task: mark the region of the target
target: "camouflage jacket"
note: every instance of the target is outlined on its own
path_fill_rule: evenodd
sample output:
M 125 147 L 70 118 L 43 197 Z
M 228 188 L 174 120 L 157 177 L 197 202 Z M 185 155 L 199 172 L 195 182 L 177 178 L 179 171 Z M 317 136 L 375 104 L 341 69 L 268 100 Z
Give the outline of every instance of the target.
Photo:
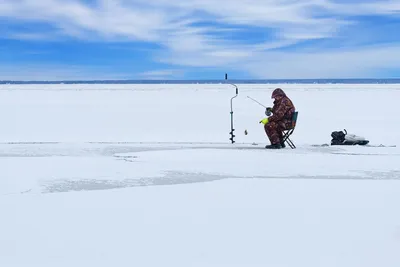
M 291 121 L 294 111 L 295 113 L 295 108 L 291 100 L 286 96 L 285 96 L 279 101 L 275 100 L 274 103 L 272 110 L 273 115 L 269 118 L 269 122 L 277 122 L 285 120 L 287 120 Z

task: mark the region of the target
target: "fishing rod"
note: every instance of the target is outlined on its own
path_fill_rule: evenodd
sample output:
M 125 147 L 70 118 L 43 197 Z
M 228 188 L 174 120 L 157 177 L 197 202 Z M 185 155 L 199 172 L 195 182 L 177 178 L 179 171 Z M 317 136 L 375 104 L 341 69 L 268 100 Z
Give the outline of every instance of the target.
M 249 96 L 246 97 L 248 98 L 260 105 L 265 108 L 267 108 L 267 107 L 256 100 L 252 98 Z
M 267 107 L 256 100 L 252 98 L 249 96 L 246 97 L 250 99 L 253 101 L 266 109 L 265 111 L 265 115 L 270 116 L 272 112 L 272 109 L 269 107 Z

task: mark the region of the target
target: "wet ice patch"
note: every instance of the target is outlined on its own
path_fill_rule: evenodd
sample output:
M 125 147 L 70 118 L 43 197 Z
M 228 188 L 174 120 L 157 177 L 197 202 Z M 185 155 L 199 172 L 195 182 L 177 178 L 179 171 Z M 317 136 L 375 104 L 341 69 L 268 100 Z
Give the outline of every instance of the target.
M 305 149 L 292 150 L 288 149 L 277 151 L 268 151 L 264 149 L 246 149 L 242 148 L 229 150 L 225 149 L 209 148 L 210 149 L 198 148 L 196 149 L 186 149 L 166 151 L 159 151 L 143 152 L 135 154 L 125 154 L 125 156 L 130 155 L 137 155 L 142 163 L 145 163 L 147 167 L 166 171 L 197 172 L 208 173 L 238 177 L 325 177 L 329 176 L 336 177 L 369 177 L 378 175 L 383 179 L 397 179 L 400 171 L 400 166 L 398 162 L 400 158 L 395 151 L 381 150 L 374 150 L 373 155 L 370 150 L 365 150 L 357 148 L 334 148 L 326 150 L 319 149 L 312 151 Z M 346 154 L 352 152 L 361 154 L 357 156 Z M 337 154 L 338 150 L 343 153 Z
M 205 173 L 195 173 L 174 171 L 170 171 L 159 177 L 153 177 L 129 179 L 118 180 L 106 179 L 63 179 L 47 181 L 41 184 L 41 193 L 62 193 L 78 191 L 86 191 L 109 190 L 137 187 L 152 186 L 179 185 L 198 183 L 212 182 L 227 179 L 263 179 L 286 180 L 329 180 L 333 181 L 342 180 L 357 180 L 361 181 L 368 180 L 400 180 L 400 172 L 395 171 L 383 172 L 366 172 L 365 175 L 322 175 L 318 176 L 312 175 L 282 176 L 241 176 Z M 28 193 L 32 190 L 21 192 L 22 193 Z
M 56 193 L 76 191 L 83 191 L 106 190 L 146 186 L 153 186 L 172 185 L 196 183 L 207 182 L 230 178 L 227 176 L 202 173 L 169 172 L 160 177 L 154 177 L 133 179 L 115 180 L 82 179 L 72 179 L 54 180 L 45 182 L 41 184 L 42 193 Z

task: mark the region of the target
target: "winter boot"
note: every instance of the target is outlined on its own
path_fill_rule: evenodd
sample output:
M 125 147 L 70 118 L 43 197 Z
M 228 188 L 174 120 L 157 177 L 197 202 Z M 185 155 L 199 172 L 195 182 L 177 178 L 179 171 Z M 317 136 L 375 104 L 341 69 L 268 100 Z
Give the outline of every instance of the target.
M 282 148 L 281 144 L 277 143 L 279 144 L 274 144 L 268 145 L 264 148 L 268 149 L 281 149 Z

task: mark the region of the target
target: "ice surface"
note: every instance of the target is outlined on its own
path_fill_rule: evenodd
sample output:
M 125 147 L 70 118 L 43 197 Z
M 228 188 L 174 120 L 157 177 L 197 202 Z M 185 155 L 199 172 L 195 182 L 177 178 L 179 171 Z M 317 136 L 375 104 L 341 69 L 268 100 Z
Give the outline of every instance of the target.
M 220 85 L 0 85 L 0 209 L 2 216 L 0 223 L 0 266 L 200 266 L 226 266 L 235 267 L 264 266 L 351 267 L 400 266 L 400 214 L 397 207 L 400 202 L 400 118 L 396 103 L 400 97 L 400 85 L 239 85 L 239 96 L 233 101 L 237 144 L 229 144 L 230 119 L 229 100 L 235 94 L 233 86 Z M 292 139 L 298 148 L 273 151 L 262 149 L 268 142 L 259 120 L 264 117 L 264 109 L 246 97 L 250 96 L 267 105 L 271 105 L 271 91 L 278 86 L 283 88 L 293 100 L 299 112 L 298 125 Z M 330 132 L 346 128 L 349 133 L 365 137 L 373 147 L 329 147 Z

